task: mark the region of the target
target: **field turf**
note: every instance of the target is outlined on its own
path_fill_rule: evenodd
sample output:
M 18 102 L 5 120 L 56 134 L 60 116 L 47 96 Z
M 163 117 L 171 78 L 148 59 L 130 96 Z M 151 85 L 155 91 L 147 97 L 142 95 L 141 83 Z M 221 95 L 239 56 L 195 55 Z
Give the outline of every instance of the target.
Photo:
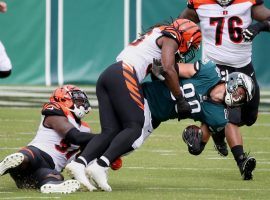
M 140 149 L 123 158 L 123 166 L 119 171 L 109 171 L 109 182 L 112 187 L 113 191 L 109 193 L 99 191 L 97 192 L 89 192 L 81 191 L 68 195 L 53 194 L 49 195 L 42 194 L 37 190 L 21 190 L 17 189 L 12 179 L 7 175 L 0 177 L 0 199 L 49 199 L 82 200 L 87 199 L 92 200 L 96 199 L 109 200 L 129 199 L 144 200 L 168 200 L 172 199 L 179 200 L 196 200 L 200 199 L 205 200 L 215 199 L 228 200 L 270 200 L 270 194 L 270 115 L 264 114 L 260 114 L 257 122 L 254 126 L 241 128 L 244 141 L 245 150 L 257 158 L 257 166 L 254 172 L 254 181 L 245 181 L 241 180 L 241 176 L 231 153 L 226 158 L 219 156 L 214 149 L 212 139 L 207 145 L 203 153 L 199 156 L 192 156 L 187 152 L 187 148 L 181 137 L 181 133 L 184 127 L 194 122 L 190 120 L 186 120 L 179 122 L 177 120 L 169 121 L 163 124 L 157 129 Z M 0 160 L 9 154 L 15 152 L 21 147 L 26 146 L 34 136 L 40 121 L 40 109 L 32 108 L 0 108 Z M 93 132 L 100 132 L 98 110 L 92 110 L 86 120 L 91 125 Z

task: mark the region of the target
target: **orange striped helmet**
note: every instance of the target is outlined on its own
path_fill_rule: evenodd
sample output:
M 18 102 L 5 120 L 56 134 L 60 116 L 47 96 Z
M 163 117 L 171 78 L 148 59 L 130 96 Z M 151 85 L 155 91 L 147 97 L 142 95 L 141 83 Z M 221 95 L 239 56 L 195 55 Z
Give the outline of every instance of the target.
M 73 85 L 63 85 L 63 86 L 56 88 L 52 94 L 50 98 L 50 102 L 55 102 L 59 103 L 70 110 L 71 111 L 76 115 L 76 117 L 80 118 L 84 117 L 84 115 L 88 113 L 91 107 L 90 106 L 87 95 L 78 87 Z
M 189 20 L 185 19 L 177 19 L 172 23 L 168 26 L 164 28 L 162 32 L 163 34 L 172 38 L 179 44 L 178 53 L 180 57 L 184 62 L 188 62 L 194 58 L 195 56 L 195 51 L 199 50 L 201 40 L 202 38 L 200 28 L 193 22 Z
M 181 36 L 181 38 L 179 38 L 180 42 L 179 50 L 181 54 L 183 54 L 190 50 L 191 47 L 197 50 L 199 49 L 201 40 L 201 32 L 199 27 L 193 22 L 189 20 L 185 19 L 176 19 L 172 24 L 173 27 L 178 31 Z

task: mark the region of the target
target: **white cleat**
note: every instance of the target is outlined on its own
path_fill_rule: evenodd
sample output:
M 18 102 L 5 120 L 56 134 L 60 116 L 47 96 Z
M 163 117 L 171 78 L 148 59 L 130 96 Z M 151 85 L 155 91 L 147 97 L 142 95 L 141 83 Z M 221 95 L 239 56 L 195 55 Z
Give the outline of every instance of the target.
M 21 153 L 16 153 L 9 155 L 4 158 L 3 161 L 0 162 L 0 176 L 1 176 L 9 169 L 14 168 L 18 166 L 22 163 L 24 159 L 24 155 Z
M 70 177 L 75 179 L 80 182 L 81 186 L 83 186 L 87 188 L 90 191 L 96 190 L 97 188 L 91 184 L 86 176 L 85 171 L 85 166 L 83 164 L 72 161 L 72 162 L 66 165 L 65 169 Z
M 41 193 L 45 193 L 47 194 L 52 193 L 56 193 L 67 194 L 75 192 L 80 188 L 80 182 L 76 180 L 67 180 L 60 183 L 55 182 L 57 183 L 50 182 L 46 184 L 43 185 L 40 189 Z
M 94 162 L 86 168 L 86 175 L 91 179 L 103 190 L 109 192 L 113 191 L 108 183 L 108 167 L 103 167 L 97 164 L 96 160 L 95 162 Z

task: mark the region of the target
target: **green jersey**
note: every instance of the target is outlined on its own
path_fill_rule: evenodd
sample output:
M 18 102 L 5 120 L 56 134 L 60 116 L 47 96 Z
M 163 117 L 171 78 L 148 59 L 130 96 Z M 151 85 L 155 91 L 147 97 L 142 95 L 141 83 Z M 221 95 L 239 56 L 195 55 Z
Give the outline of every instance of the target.
M 200 69 L 197 74 L 192 77 L 188 79 L 180 78 L 180 87 L 184 96 L 186 100 L 191 106 L 191 118 L 196 121 L 200 121 L 207 124 L 214 132 L 224 127 L 228 123 L 227 116 L 227 111 L 224 104 L 213 102 L 208 96 L 211 90 L 221 79 L 219 71 L 215 64 L 211 61 L 203 64 L 203 63 L 199 61 L 200 65 Z M 142 88 L 143 86 L 144 95 L 148 102 L 152 117 L 157 120 L 161 121 L 165 121 L 169 119 L 175 119 L 178 115 L 176 109 L 176 103 L 175 99 L 167 87 L 164 82 L 160 81 L 144 82 Z

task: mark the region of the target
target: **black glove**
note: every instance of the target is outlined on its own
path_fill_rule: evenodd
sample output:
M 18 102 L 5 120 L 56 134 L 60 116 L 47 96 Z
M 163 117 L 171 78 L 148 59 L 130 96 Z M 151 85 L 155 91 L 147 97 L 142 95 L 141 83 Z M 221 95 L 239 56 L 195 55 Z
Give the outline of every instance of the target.
M 153 62 L 151 70 L 153 75 L 159 79 L 160 80 L 164 81 L 165 79 L 163 75 L 164 75 L 164 72 L 162 64 L 160 59 L 157 59 L 153 58 Z
M 263 21 L 265 22 L 260 22 L 253 24 L 249 25 L 247 28 L 242 30 L 242 36 L 245 42 L 251 42 L 256 36 L 257 35 L 262 31 L 270 31 L 270 22 L 268 21 Z
M 191 115 L 191 108 L 189 103 L 185 100 L 183 96 L 180 96 L 176 98 L 176 102 L 178 115 L 178 121 L 182 120 L 180 119 L 185 119 L 190 117 Z

